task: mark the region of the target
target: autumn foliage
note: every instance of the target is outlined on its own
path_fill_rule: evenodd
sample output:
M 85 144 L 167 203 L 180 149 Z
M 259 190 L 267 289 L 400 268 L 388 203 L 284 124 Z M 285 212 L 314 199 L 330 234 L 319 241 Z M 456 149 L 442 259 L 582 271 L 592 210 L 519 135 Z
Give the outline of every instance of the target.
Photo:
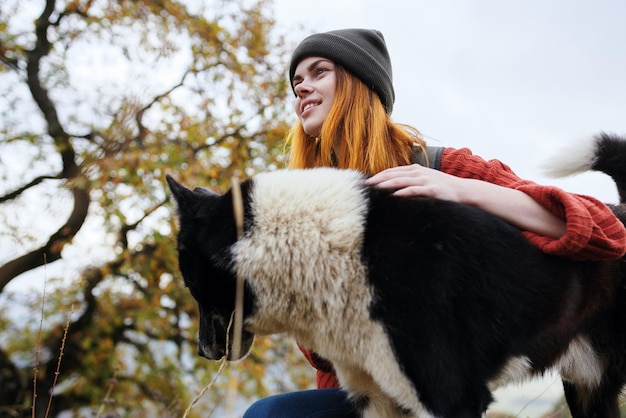
M 271 18 L 270 0 L 173 1 L 127 0 L 22 1 L 7 0 L 0 3 L 0 287 L 0 416 L 45 416 L 50 401 L 49 417 L 70 410 L 74 415 L 179 417 L 201 388 L 213 378 L 219 365 L 196 356 L 197 307 L 179 277 L 175 247 L 173 207 L 163 180 L 168 172 L 186 185 L 225 190 L 234 174 L 240 177 L 285 166 L 283 140 L 290 119 L 286 67 L 289 46 Z M 289 340 L 259 339 L 251 356 L 239 365 L 227 368 L 191 415 L 208 416 L 211 411 L 224 411 L 225 390 L 231 373 L 237 373 L 238 402 L 275 391 L 310 386 L 312 374 Z M 59 352 L 65 330 L 67 334 L 58 374 Z M 50 397 L 54 376 L 59 378 Z

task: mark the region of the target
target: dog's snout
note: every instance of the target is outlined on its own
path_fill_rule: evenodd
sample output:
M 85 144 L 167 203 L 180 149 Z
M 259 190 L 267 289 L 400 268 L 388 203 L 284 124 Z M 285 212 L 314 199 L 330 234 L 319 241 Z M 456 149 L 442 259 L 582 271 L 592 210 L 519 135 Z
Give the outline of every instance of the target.
M 225 350 L 221 349 L 216 350 L 208 345 L 200 343 L 198 347 L 198 355 L 206 358 L 210 360 L 219 360 L 225 356 Z

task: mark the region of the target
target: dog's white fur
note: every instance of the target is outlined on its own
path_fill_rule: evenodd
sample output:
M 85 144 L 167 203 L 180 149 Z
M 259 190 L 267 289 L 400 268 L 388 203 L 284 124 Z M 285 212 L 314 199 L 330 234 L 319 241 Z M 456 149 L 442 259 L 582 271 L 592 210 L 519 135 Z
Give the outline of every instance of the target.
M 575 141 L 553 157 L 545 160 L 541 165 L 541 169 L 547 176 L 555 178 L 565 177 L 589 171 L 592 167 L 597 158 L 597 142 L 586 140 Z
M 588 339 L 582 337 L 578 337 L 571 342 L 566 353 L 558 362 L 555 367 L 559 372 L 562 378 L 568 381 L 584 385 L 590 388 L 599 387 L 602 376 L 607 366 L 596 353 Z
M 597 387 L 600 383 L 604 371 L 606 366 L 595 352 L 589 340 L 583 337 L 576 337 L 569 345 L 568 349 L 554 365 L 553 369 L 558 372 L 563 379 L 592 388 Z M 489 382 L 489 386 L 490 390 L 494 390 L 512 383 L 521 383 L 533 375 L 531 362 L 526 356 L 512 358 L 501 371 L 495 379 Z
M 252 210 L 256 227 L 235 245 L 234 254 L 240 273 L 247 277 L 260 307 L 246 325 L 253 333 L 260 334 L 289 332 L 303 345 L 314 350 L 323 357 L 332 358 L 339 380 L 346 389 L 369 395 L 370 401 L 365 417 L 394 417 L 397 412 L 396 404 L 381 389 L 393 394 L 408 409 L 423 417 L 431 416 L 419 403 L 416 391 L 400 369 L 383 327 L 370 319 L 369 308 L 373 291 L 366 281 L 366 267 L 360 262 L 366 201 L 361 184 L 363 176 L 356 172 L 316 169 L 315 188 L 301 188 L 301 183 L 310 180 L 307 171 L 292 171 L 288 173 L 272 173 L 271 180 L 264 174 L 256 176 Z M 286 187 L 275 187 L 282 181 Z M 324 324 L 333 325 L 326 330 Z M 290 273 L 285 274 L 286 265 Z M 319 326 L 311 327 L 312 322 Z

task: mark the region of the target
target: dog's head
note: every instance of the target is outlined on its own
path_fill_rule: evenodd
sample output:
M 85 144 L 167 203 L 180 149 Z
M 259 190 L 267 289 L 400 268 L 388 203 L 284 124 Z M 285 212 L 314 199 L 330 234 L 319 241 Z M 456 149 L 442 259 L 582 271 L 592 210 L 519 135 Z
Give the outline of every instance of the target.
M 221 195 L 197 187 L 192 191 L 179 184 L 171 177 L 167 175 L 167 181 L 178 206 L 179 229 L 178 236 L 178 247 L 179 265 L 185 284 L 198 304 L 200 320 L 198 354 L 212 360 L 219 360 L 228 353 L 228 360 L 237 360 L 246 355 L 252 346 L 254 335 L 243 328 L 240 352 L 234 354 L 232 349 L 234 329 L 234 324 L 229 327 L 235 307 L 236 277 L 236 267 L 231 250 L 237 239 L 231 192 Z M 252 305 L 250 292 L 246 285 L 244 293 L 244 320 L 250 314 Z

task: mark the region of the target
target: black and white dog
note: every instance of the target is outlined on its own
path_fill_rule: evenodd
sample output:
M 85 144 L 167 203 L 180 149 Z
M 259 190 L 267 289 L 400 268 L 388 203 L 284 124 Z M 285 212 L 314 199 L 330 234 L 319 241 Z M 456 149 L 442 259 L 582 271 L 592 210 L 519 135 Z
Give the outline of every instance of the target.
M 626 380 L 626 269 L 623 261 L 577 262 L 546 255 L 528 243 L 520 231 L 500 219 L 472 207 L 437 199 L 396 197 L 384 190 L 364 186 L 362 175 L 353 171 L 324 168 L 307 170 L 283 170 L 260 174 L 241 184 L 245 217 L 243 237 L 238 241 L 233 212 L 232 190 L 222 196 L 203 189 L 189 190 L 168 177 L 168 183 L 178 204 L 179 224 L 178 243 L 180 270 L 200 310 L 199 355 L 218 360 L 226 354 L 227 328 L 233 309 L 237 273 L 245 278 L 243 347 L 240 353 L 230 353 L 230 359 L 240 358 L 250 350 L 254 334 L 287 333 L 334 364 L 340 382 L 365 417 L 406 417 L 479 418 L 486 411 L 496 387 L 555 368 L 561 372 L 570 409 L 574 417 L 619 418 L 617 397 Z M 623 201 L 626 197 L 626 139 L 602 134 L 590 142 L 588 153 L 576 162 L 578 170 L 595 169 L 613 176 Z M 626 222 L 625 210 L 619 205 L 613 209 Z

